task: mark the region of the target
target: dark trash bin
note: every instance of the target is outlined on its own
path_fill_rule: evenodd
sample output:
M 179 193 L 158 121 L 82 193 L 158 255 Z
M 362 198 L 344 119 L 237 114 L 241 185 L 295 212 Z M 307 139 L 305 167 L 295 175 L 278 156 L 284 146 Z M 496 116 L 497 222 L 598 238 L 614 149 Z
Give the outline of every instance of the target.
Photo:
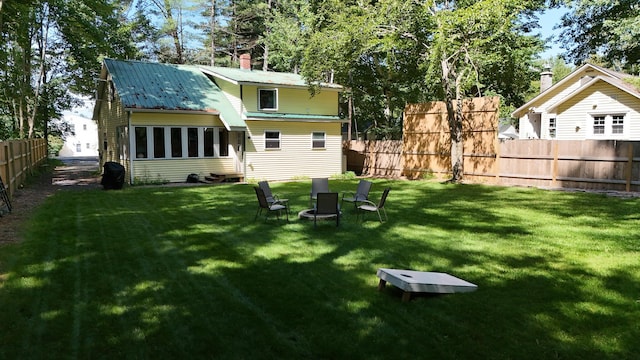
M 187 183 L 198 183 L 199 181 L 199 175 L 194 173 L 190 174 L 189 174 L 186 180 Z
M 125 177 L 125 168 L 121 164 L 114 162 L 106 162 L 103 167 L 104 167 L 104 171 L 102 177 L 101 183 L 105 190 L 114 189 L 122 189 L 124 183 Z

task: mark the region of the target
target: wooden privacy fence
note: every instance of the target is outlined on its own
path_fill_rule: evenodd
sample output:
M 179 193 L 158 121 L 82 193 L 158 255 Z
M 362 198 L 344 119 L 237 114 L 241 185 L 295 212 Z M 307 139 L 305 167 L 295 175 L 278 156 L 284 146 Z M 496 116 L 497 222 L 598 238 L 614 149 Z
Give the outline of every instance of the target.
M 8 190 L 10 198 L 17 187 L 24 183 L 28 175 L 32 173 L 35 168 L 44 162 L 47 156 L 47 144 L 45 139 L 29 139 L 25 140 L 13 140 L 0 142 L 0 176 Z
M 624 191 L 640 191 L 640 141 L 584 140 L 499 140 L 497 136 L 498 112 L 497 98 L 471 100 L 465 103 L 463 132 L 464 150 L 464 178 L 465 182 L 506 185 Z M 419 178 L 425 174 L 434 174 L 442 179 L 451 175 L 450 147 L 446 112 L 442 103 L 412 104 L 406 107 L 403 141 L 353 141 L 347 146 L 347 169 L 363 175 L 375 176 Z

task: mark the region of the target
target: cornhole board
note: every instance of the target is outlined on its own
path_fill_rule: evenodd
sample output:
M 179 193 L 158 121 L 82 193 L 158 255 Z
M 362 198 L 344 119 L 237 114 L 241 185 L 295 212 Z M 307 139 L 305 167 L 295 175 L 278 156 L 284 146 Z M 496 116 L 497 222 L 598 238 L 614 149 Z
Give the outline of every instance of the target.
M 395 286 L 403 291 L 402 302 L 410 301 L 411 293 L 421 292 L 445 294 L 471 292 L 477 290 L 477 285 L 474 284 L 446 273 L 434 272 L 426 272 L 407 270 L 379 268 L 377 272 L 377 276 L 380 280 L 378 286 L 379 291 L 383 290 L 388 282 Z

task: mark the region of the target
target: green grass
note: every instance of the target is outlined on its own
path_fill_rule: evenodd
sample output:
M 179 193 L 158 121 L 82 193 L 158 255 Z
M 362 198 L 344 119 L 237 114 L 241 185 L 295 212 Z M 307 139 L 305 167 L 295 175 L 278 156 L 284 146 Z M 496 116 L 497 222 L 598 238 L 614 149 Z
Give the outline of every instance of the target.
M 551 359 L 636 359 L 640 350 L 640 199 L 622 199 L 593 194 L 482 186 L 375 180 L 371 194 L 376 202 L 385 186 L 392 186 L 387 205 L 390 221 L 381 225 L 373 214 L 359 224 L 348 207 L 338 229 L 333 221 L 320 224 L 315 230 L 312 222 L 294 219 L 289 224 L 275 219 L 252 221 L 258 204 L 251 185 L 234 185 L 191 187 L 134 187 L 119 191 L 60 191 L 46 201 L 27 226 L 24 243 L 0 248 L 0 359 L 74 358 L 143 359 L 209 358 L 232 359 Z M 378 293 L 376 271 L 382 267 L 447 272 L 479 285 L 477 292 L 438 296 L 417 296 L 408 303 L 401 302 L 401 292 L 391 286 Z M 290 199 L 293 213 L 307 207 L 310 181 L 270 184 L 274 192 Z M 333 191 L 354 190 L 358 180 L 330 180 Z

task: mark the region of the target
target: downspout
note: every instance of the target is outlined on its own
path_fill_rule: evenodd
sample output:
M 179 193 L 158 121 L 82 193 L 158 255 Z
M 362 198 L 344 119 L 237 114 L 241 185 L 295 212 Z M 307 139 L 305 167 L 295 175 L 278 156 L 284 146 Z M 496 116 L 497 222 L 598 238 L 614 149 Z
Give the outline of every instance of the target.
M 128 140 L 129 142 L 127 150 L 128 154 L 129 168 L 129 172 L 130 180 L 129 184 L 133 184 L 134 177 L 133 175 L 134 171 L 133 158 L 131 155 L 131 151 L 133 144 L 133 139 L 132 134 L 134 134 L 133 129 L 131 123 L 131 117 L 132 111 L 128 111 L 127 114 L 128 132 L 127 137 L 128 135 Z M 125 157 L 127 156 L 127 154 L 124 154 Z M 125 162 L 127 159 L 125 158 Z

